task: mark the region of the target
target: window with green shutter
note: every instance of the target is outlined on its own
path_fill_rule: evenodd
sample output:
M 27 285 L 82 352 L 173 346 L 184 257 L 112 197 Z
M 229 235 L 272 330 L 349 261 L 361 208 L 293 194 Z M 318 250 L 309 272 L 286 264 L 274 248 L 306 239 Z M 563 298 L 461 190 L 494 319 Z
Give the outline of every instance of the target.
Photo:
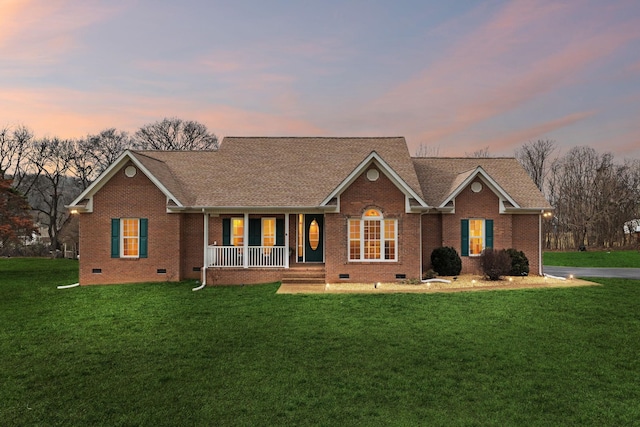
M 148 218 L 111 218 L 111 258 L 148 258 Z
M 493 227 L 494 221 L 490 219 L 482 219 L 473 218 L 469 219 L 461 219 L 461 256 L 479 256 L 485 248 L 492 248 L 494 244 L 494 234 Z

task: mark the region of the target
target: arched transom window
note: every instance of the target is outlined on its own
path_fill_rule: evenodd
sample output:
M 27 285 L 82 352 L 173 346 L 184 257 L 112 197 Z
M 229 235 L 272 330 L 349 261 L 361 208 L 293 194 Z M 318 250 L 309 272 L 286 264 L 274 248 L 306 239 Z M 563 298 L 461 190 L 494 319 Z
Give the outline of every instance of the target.
M 393 219 L 384 219 L 382 213 L 377 209 L 368 209 L 364 213 L 361 219 L 349 219 L 349 261 L 397 261 L 397 220 Z

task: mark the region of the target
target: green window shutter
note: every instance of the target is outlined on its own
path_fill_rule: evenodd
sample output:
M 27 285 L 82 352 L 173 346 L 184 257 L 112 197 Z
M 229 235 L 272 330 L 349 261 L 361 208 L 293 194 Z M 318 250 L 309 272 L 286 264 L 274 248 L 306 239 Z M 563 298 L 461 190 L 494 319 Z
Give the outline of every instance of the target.
M 493 220 L 485 220 L 485 248 L 493 248 L 494 244 Z
M 120 250 L 120 219 L 114 217 L 111 221 L 111 258 L 120 258 L 119 248 Z
M 142 218 L 141 217 L 139 227 L 140 225 L 139 256 L 141 258 L 148 258 L 148 218 Z
M 276 219 L 276 246 L 284 246 L 285 244 L 285 230 L 284 219 Z
M 469 256 L 469 219 L 462 219 L 461 222 L 461 256 Z
M 223 218 L 222 222 L 222 226 L 223 242 L 222 241 L 223 246 L 230 246 L 231 242 L 231 219 L 229 218 Z
M 261 218 L 249 218 L 249 239 L 248 246 L 261 246 L 261 242 L 262 238 L 261 233 Z

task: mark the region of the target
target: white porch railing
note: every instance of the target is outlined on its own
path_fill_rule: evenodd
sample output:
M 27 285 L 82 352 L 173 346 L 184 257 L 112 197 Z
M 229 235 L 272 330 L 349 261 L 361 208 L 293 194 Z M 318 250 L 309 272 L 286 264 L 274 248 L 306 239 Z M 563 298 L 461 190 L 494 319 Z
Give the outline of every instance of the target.
M 233 267 L 240 268 L 245 267 L 245 258 L 244 260 L 245 248 L 248 256 L 246 267 L 286 267 L 286 247 L 282 246 L 251 246 L 247 247 L 233 246 L 224 246 L 210 245 L 207 249 L 207 263 L 209 267 Z

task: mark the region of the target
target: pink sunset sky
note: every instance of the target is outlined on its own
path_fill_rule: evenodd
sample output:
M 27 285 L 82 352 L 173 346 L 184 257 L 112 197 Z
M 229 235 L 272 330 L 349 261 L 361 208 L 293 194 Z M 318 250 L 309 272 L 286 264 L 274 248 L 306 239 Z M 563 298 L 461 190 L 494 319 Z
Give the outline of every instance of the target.
M 109 128 L 133 132 L 141 126 L 170 116 L 201 122 L 220 137 L 231 136 L 405 136 L 413 153 L 421 142 L 438 150 L 440 156 L 458 156 L 488 147 L 492 155 L 510 155 L 525 142 L 542 138 L 556 140 L 561 151 L 584 144 L 620 157 L 640 158 L 640 2 L 636 0 L 429 1 L 328 1 L 101 0 L 0 0 L 0 126 L 25 124 L 39 136 L 78 138 Z

